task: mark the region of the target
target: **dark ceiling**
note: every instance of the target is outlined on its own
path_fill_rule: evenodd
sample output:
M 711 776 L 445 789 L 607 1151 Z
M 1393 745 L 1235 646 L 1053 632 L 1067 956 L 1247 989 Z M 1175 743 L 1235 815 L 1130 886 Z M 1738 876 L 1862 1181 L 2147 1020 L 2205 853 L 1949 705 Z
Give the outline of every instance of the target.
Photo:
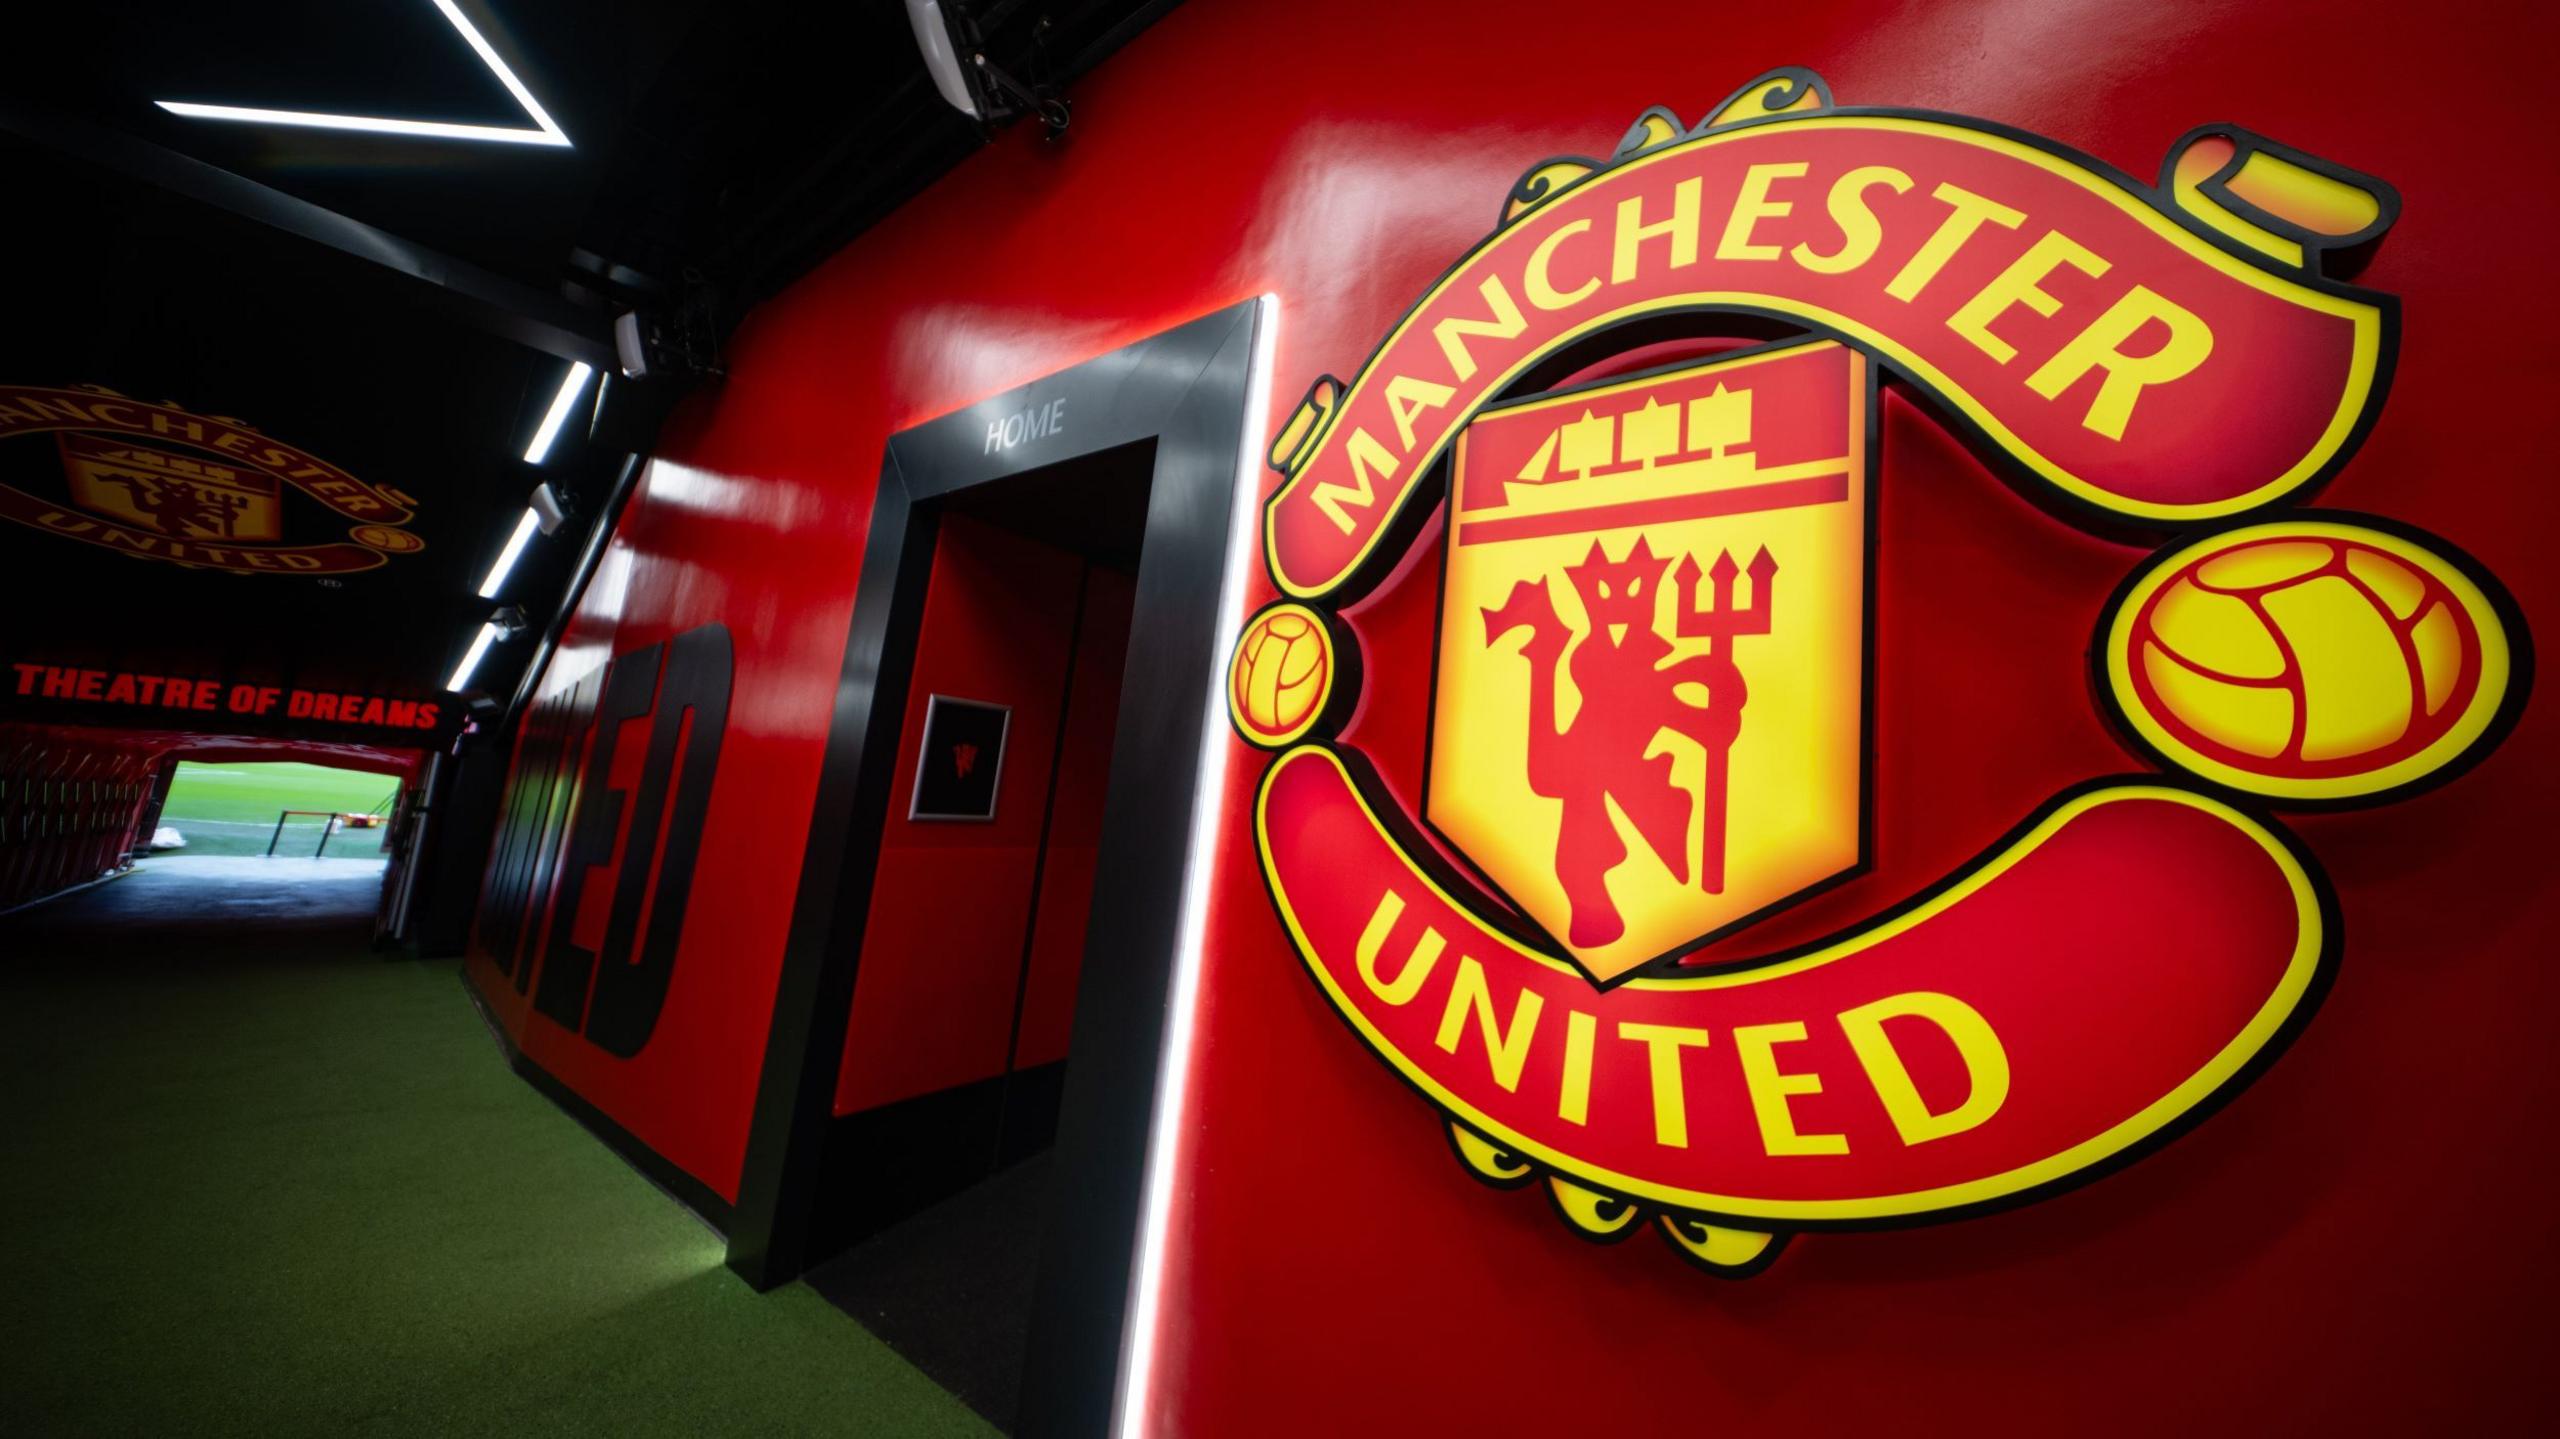
M 183 119 L 152 103 L 173 100 L 518 127 L 529 121 L 430 0 L 268 0 L 253 6 L 98 0 L 11 15 L 0 57 L 0 153 L 11 195 L 0 250 L 12 286 L 0 339 L 0 386 L 93 386 L 238 420 L 374 483 L 415 495 L 421 550 L 341 578 L 222 573 L 115 554 L 19 523 L 0 523 L 0 654 L 248 671 L 385 691 L 432 692 L 489 605 L 471 594 L 539 478 L 598 505 L 671 388 L 661 381 L 618 388 L 624 423 L 590 440 L 581 421 L 539 472 L 519 458 L 572 353 L 594 354 L 617 310 L 696 303 L 723 328 L 985 142 L 978 127 L 940 102 L 895 0 L 458 0 L 572 142 L 564 149 Z M 1168 0 L 991 0 L 970 6 L 998 63 L 1066 85 L 1165 9 Z M 65 463 L 40 436 L 0 437 L 0 483 L 52 503 L 66 499 Z M 542 619 L 573 568 L 576 535 L 537 545 L 508 594 Z M 282 494 L 288 538 L 346 528 L 315 499 Z M 373 227 L 333 246 L 314 242 L 310 206 Z M 549 343 L 511 320 L 537 311 L 573 344 Z M 279 223 L 277 195 L 306 203 L 300 223 Z
M 179 118 L 154 106 L 165 99 L 520 127 L 526 117 L 428 0 L 264 0 L 254 7 L 161 0 L 94 0 L 11 16 L 0 72 L 10 106 L 52 110 L 176 150 L 539 288 L 577 277 L 573 249 L 667 280 L 694 265 L 745 303 L 764 297 L 975 148 L 978 129 L 934 95 L 900 0 L 459 0 L 468 15 L 572 139 L 571 150 L 401 138 Z M 1071 81 L 1168 8 L 1171 0 L 945 0 L 977 19 L 992 58 L 1020 74 Z

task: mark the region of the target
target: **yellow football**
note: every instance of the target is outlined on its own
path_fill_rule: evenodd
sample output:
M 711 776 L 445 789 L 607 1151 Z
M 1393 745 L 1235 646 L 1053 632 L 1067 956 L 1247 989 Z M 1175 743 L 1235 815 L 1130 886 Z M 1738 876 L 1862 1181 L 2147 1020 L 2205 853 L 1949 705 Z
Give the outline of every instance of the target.
M 1297 740 L 1311 728 L 1329 699 L 1335 667 L 1330 634 L 1321 618 L 1302 604 L 1282 603 L 1261 611 L 1245 628 L 1236 645 L 1229 680 L 1230 713 L 1239 731 L 1253 743 L 1274 748 Z
M 2405 537 L 2360 527 L 2304 520 L 2270 524 L 2210 537 L 2156 564 L 2128 593 L 2114 618 L 2107 656 L 2115 702 L 2139 732 L 2176 763 L 2236 787 L 2302 798 L 2344 797 L 2399 785 L 2450 760 L 2484 729 L 2505 692 L 2507 641 L 2496 608 L 2463 570 Z

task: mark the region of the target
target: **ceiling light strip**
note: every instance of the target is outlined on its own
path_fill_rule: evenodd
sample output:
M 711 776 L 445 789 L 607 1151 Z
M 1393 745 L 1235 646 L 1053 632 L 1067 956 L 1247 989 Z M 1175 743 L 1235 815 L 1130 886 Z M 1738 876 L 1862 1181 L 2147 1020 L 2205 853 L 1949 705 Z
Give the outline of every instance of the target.
M 403 120 L 166 101 L 158 101 L 159 108 L 190 118 L 233 121 L 310 128 L 343 130 L 558 147 L 568 143 L 544 131 L 436 122 Z
M 565 134 L 479 31 L 461 12 L 453 0 L 433 0 L 433 2 L 541 130 L 563 146 L 569 144 Z
M 577 362 L 571 366 L 524 455 L 525 463 L 537 465 L 544 463 L 562 427 L 594 370 L 587 363 Z
M 528 115 L 536 129 L 171 101 L 154 102 L 163 110 L 189 118 L 420 137 L 570 148 L 570 139 L 452 0 L 431 0 Z
M 495 598 L 540 525 L 540 514 L 529 506 L 521 516 L 513 532 L 477 592 L 480 598 Z
M 465 655 L 448 681 L 446 690 L 458 693 L 464 691 L 489 648 L 500 636 L 499 627 L 493 622 L 484 622 L 472 641 Z

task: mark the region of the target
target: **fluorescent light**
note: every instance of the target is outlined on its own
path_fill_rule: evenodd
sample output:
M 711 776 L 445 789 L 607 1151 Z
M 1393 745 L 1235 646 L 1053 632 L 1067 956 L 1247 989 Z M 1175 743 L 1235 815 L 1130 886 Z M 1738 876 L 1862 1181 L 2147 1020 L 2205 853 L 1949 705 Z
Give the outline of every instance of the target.
M 572 142 L 452 0 L 431 0 L 529 116 L 537 127 L 532 129 L 165 101 L 156 102 L 162 109 L 185 117 L 275 125 L 567 148 Z
M 540 515 L 528 506 L 477 592 L 480 598 L 493 598 L 497 595 L 540 524 Z
M 565 134 L 480 33 L 459 10 L 453 0 L 432 0 L 541 130 L 563 147 L 569 143 Z
M 1164 1261 L 1176 1165 L 1182 1145 L 1193 1045 L 1198 981 L 1207 940 L 1206 919 L 1233 742 L 1226 726 L 1225 666 L 1212 663 L 1181 893 L 1174 964 L 1146 1160 L 1143 1206 L 1122 1348 L 1123 1354 L 1112 1428 L 1123 1439 L 1142 1436 L 1161 1319 Z M 1260 509 L 1260 460 L 1269 413 L 1278 301 L 1268 294 L 1260 296 L 1216 628 L 1223 645 L 1241 622 L 1245 581 L 1253 566 Z
M 524 455 L 525 462 L 539 465 L 544 462 L 557 436 L 593 371 L 592 367 L 582 361 L 572 365 Z
M 499 628 L 494 622 L 484 622 L 472 641 L 464 657 L 445 686 L 448 691 L 461 692 L 468 686 L 474 672 L 490 647 L 500 636 Z
M 186 102 L 156 101 L 165 111 L 190 118 L 436 138 L 567 148 L 568 141 L 543 131 L 451 123 L 290 111 Z

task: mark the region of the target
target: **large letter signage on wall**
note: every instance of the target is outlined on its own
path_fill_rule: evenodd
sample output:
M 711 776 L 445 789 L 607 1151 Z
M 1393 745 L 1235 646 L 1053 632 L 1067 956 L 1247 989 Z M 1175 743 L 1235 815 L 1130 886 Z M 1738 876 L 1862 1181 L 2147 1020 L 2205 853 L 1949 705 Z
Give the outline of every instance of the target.
M 1953 115 L 1834 107 L 1820 79 L 1791 69 L 1755 80 L 1695 128 L 1648 110 L 1609 160 L 1541 163 L 1514 188 L 1495 231 L 1415 304 L 1350 383 L 1320 378 L 1274 440 L 1264 555 L 1282 599 L 1248 621 L 1230 669 L 1233 722 L 1272 756 L 1255 811 L 1265 881 L 1297 954 L 1345 1024 L 1440 1113 L 1461 1163 L 1496 1187 L 1541 1183 L 1569 1226 L 1602 1241 L 1653 1226 L 1684 1258 L 1728 1276 L 1757 1272 L 1795 1231 L 1937 1221 L 2027 1200 L 2136 1156 L 2200 1117 L 2279 1052 L 2328 984 L 2338 933 L 2320 870 L 2263 807 L 2370 802 L 2449 778 L 2504 733 L 2527 687 L 2525 632 L 2499 587 L 2450 545 L 2385 519 L 2284 508 L 2347 461 L 2383 402 L 2396 344 L 2396 302 L 2342 282 L 2394 221 L 2387 185 L 2225 124 L 2192 131 L 2149 188 L 2047 141 Z M 1735 962 L 1699 960 L 1705 946 L 1866 867 L 1868 726 L 1894 723 L 1869 692 L 1878 383 L 1891 380 L 2068 518 L 2169 532 L 2094 621 L 2095 692 L 2157 773 L 2090 779 L 2055 796 L 1924 893 L 1827 941 Z M 1342 731 L 1365 674 L 1401 659 L 1433 675 L 1421 816 L 1403 814 Z M 1383 656 L 1345 614 L 1441 518 L 1439 627 L 1427 654 Z M 1616 352 L 1716 337 L 1671 367 L 1574 384 Z
M 600 671 L 533 707 L 527 715 L 484 890 L 477 935 L 499 970 L 549 1018 L 620 1058 L 638 1054 L 654 1031 L 672 979 L 708 805 L 725 732 L 734 670 L 733 646 L 726 625 L 712 623 L 616 657 Z

